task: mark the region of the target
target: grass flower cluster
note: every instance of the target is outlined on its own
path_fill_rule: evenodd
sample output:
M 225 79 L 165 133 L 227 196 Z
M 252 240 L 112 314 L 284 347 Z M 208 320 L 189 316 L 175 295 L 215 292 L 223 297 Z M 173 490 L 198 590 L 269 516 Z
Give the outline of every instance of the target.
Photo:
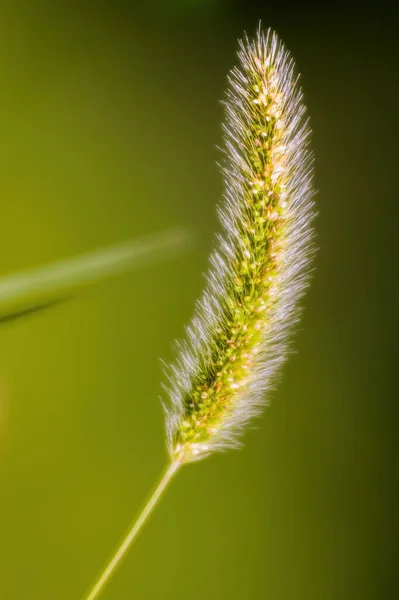
M 225 201 L 219 212 L 224 230 L 218 241 L 218 247 L 212 256 L 205 292 L 197 305 L 196 315 L 188 329 L 188 340 L 180 345 L 180 355 L 176 364 L 169 370 L 171 407 L 168 411 L 168 431 L 170 454 L 175 461 L 188 462 L 205 456 L 211 451 L 236 445 L 240 432 L 266 400 L 266 395 L 287 353 L 287 344 L 292 326 L 298 319 L 298 302 L 308 283 L 308 264 L 313 251 L 311 222 L 313 214 L 312 189 L 312 155 L 308 148 L 309 129 L 292 59 L 274 33 L 259 30 L 255 39 L 240 41 L 239 66 L 230 73 L 226 102 L 225 143 Z
M 167 369 L 170 401 L 166 409 L 170 464 L 146 506 L 85 600 L 95 600 L 135 538 L 172 477 L 183 464 L 203 458 L 213 451 L 237 446 L 244 427 L 260 410 L 288 353 L 290 334 L 299 317 L 299 302 L 309 282 L 309 263 L 313 254 L 312 233 L 313 206 L 312 155 L 308 147 L 309 127 L 293 60 L 274 32 L 259 29 L 253 41 L 246 37 L 240 42 L 239 65 L 230 72 L 228 89 L 225 101 L 226 119 L 224 124 L 225 156 L 223 171 L 225 186 L 224 202 L 219 210 L 223 230 L 213 254 L 204 292 L 196 307 L 195 315 L 187 331 L 187 340 L 180 342 L 177 361 Z

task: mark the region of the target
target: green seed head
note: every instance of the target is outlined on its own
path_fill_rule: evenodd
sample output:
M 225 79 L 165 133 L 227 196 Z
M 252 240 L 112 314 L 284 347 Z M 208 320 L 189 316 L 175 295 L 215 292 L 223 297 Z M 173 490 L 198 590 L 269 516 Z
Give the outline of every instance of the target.
M 265 402 L 265 393 L 270 387 L 287 353 L 288 335 L 298 316 L 298 303 L 308 283 L 308 263 L 313 252 L 311 222 L 313 217 L 312 186 L 312 156 L 307 147 L 309 129 L 305 120 L 305 111 L 292 60 L 273 32 L 263 33 L 260 28 L 255 39 L 240 41 L 239 66 L 231 71 L 225 104 L 226 120 L 224 126 L 226 163 L 223 169 L 225 184 L 225 199 L 220 211 L 224 232 L 218 239 L 218 247 L 213 254 L 203 297 L 197 304 L 196 314 L 188 330 L 188 340 L 180 344 L 179 356 L 169 375 L 171 403 L 167 416 L 170 453 L 175 460 L 188 462 L 205 456 L 214 450 L 236 445 L 240 432 Z

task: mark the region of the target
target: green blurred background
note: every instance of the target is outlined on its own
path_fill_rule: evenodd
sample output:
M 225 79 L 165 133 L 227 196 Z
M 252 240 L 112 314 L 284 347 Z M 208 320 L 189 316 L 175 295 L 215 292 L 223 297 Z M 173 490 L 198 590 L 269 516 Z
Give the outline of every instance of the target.
M 194 240 L 191 249 L 175 260 L 119 277 L 51 310 L 0 325 L 0 600 L 80 600 L 134 517 L 166 464 L 161 393 L 162 369 L 158 358 L 171 359 L 173 339 L 181 336 L 201 289 L 217 221 L 215 206 L 223 189 L 216 162 L 220 157 L 222 106 L 226 74 L 235 61 L 236 41 L 244 29 L 254 32 L 258 17 L 277 30 L 296 58 L 312 120 L 318 194 L 318 254 L 315 274 L 293 356 L 264 416 L 247 435 L 243 451 L 219 455 L 183 469 L 103 596 L 104 600 L 155 599 L 379 600 L 399 597 L 397 563 L 398 471 L 396 351 L 398 182 L 397 149 L 398 119 L 397 38 L 388 4 L 367 11 L 334 4 L 312 5 L 239 3 L 226 0 L 149 0 L 145 3 L 12 0 L 0 3 L 0 228 L 0 274 L 4 274 L 175 225 L 188 227 Z

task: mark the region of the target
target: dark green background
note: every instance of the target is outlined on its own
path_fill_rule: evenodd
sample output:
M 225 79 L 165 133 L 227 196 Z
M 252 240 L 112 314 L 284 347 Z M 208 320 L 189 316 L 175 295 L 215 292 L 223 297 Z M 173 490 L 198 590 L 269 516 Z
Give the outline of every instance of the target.
M 398 598 L 397 566 L 398 398 L 396 374 L 398 283 L 398 53 L 392 11 L 381 3 L 371 10 L 339 5 L 241 4 L 220 0 L 152 0 L 136 6 L 127 2 L 11 1 L 0 4 L 0 273 L 6 273 L 179 224 L 190 229 L 194 244 L 180 259 L 122 276 L 54 309 L 0 326 L 0 600 L 80 600 L 131 521 L 166 464 L 161 394 L 162 369 L 158 358 L 171 359 L 173 339 L 182 335 L 201 288 L 214 233 L 218 226 L 215 208 L 223 187 L 215 162 L 220 158 L 222 106 L 226 74 L 235 61 L 236 40 L 244 29 L 254 32 L 259 17 L 279 32 L 297 60 L 312 121 L 316 162 L 318 255 L 316 269 L 294 355 L 284 369 L 282 381 L 262 419 L 246 437 L 244 450 L 214 457 L 183 469 L 103 596 L 104 600 L 148 599 L 387 600 Z

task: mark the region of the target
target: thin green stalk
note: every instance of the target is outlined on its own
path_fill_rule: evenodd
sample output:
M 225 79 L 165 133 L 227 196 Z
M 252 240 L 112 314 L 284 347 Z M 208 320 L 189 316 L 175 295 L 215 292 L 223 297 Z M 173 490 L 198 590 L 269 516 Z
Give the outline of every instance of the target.
M 139 267 L 155 259 L 163 259 L 174 255 L 186 244 L 187 238 L 184 231 L 175 229 L 91 252 L 18 273 L 0 277 L 0 318 L 23 312 L 61 300 L 67 296 L 83 288 L 128 270 Z
M 117 567 L 129 549 L 162 495 L 174 475 L 181 465 L 180 461 L 173 461 L 165 472 L 156 488 L 139 516 L 130 529 L 123 541 L 89 593 L 84 600 L 93 600 L 97 599 Z

